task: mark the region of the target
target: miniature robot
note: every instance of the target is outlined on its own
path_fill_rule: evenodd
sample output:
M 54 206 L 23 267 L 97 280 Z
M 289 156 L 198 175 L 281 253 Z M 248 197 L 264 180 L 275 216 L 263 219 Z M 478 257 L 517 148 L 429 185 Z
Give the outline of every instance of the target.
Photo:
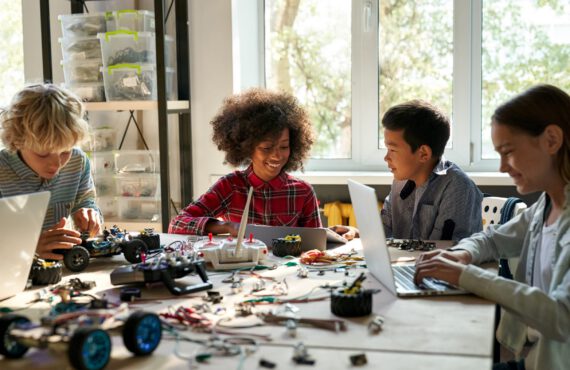
M 82 235 L 82 241 L 81 245 L 77 245 L 68 250 L 62 249 L 55 250 L 56 253 L 60 253 L 64 255 L 64 265 L 70 270 L 74 272 L 79 272 L 84 270 L 89 264 L 90 258 L 97 257 L 107 257 L 123 253 L 126 260 L 132 263 L 137 263 L 141 262 L 141 255 L 147 253 L 152 253 L 160 250 L 160 238 L 158 234 L 154 233 L 153 229 L 146 229 L 137 236 L 132 236 L 124 230 L 120 230 L 115 224 L 112 228 L 104 230 L 103 234 L 95 238 L 90 238 L 85 234 Z

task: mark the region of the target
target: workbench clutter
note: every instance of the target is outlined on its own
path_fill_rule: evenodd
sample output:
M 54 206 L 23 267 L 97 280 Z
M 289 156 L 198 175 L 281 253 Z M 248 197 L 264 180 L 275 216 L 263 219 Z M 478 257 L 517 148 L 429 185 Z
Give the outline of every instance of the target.
M 157 100 L 156 57 L 156 42 L 154 13 L 146 10 L 118 10 L 118 11 L 99 13 L 59 15 L 63 37 L 59 39 L 62 48 L 63 58 L 61 62 L 64 72 L 65 86 L 86 101 Z M 164 41 L 165 48 L 167 96 L 172 99 L 174 92 L 175 71 L 173 67 L 174 39 L 166 35 Z

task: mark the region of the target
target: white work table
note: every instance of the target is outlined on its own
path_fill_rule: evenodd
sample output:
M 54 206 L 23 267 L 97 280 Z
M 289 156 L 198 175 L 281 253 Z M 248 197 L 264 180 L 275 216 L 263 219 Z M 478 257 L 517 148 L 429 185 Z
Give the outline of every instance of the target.
M 294 304 L 299 310 L 296 315 L 303 318 L 343 319 L 348 330 L 337 332 L 299 325 L 295 337 L 289 336 L 284 326 L 271 324 L 235 330 L 245 334 L 270 335 L 271 341 L 258 340 L 258 349 L 244 358 L 243 369 L 261 369 L 258 359 L 263 358 L 275 363 L 278 369 L 297 367 L 321 369 L 341 369 L 352 367 L 348 356 L 365 352 L 368 362 L 363 368 L 404 369 L 491 369 L 495 304 L 472 295 L 438 297 L 396 298 L 369 275 L 362 285 L 366 288 L 380 288 L 381 292 L 373 296 L 373 312 L 370 316 L 357 318 L 339 318 L 331 313 L 329 299 L 315 302 Z M 113 350 L 107 369 L 189 369 L 188 361 L 175 355 L 176 342 L 165 337 L 151 357 L 134 358 L 124 346 L 120 336 L 112 336 Z M 328 283 L 338 285 L 345 280 L 351 283 L 363 269 L 351 269 L 348 277 L 342 272 L 326 271 L 323 276 L 311 271 L 308 278 L 297 277 L 297 268 L 280 265 L 277 269 L 255 271 L 260 275 L 273 277 L 278 281 L 285 279 L 289 288 L 287 298 L 296 297 L 307 293 L 314 287 Z M 72 277 L 96 281 L 97 286 L 88 292 L 105 298 L 118 303 L 120 288 L 110 285 L 109 272 L 127 262 L 121 256 L 93 259 L 86 271 L 78 274 L 65 274 L 64 281 Z M 160 283 L 142 288 L 142 299 L 131 308 L 163 313 L 170 306 L 177 307 L 181 305 L 187 307 L 204 302 L 205 291 L 185 296 L 173 297 Z M 0 359 L 0 369 L 61 369 L 70 367 L 66 353 L 56 353 L 32 348 L 22 359 L 12 360 Z M 224 307 L 231 311 L 235 302 L 243 301 L 258 278 L 243 275 L 243 293 L 232 295 L 230 285 L 221 281 L 230 274 L 208 271 L 215 290 L 220 292 L 224 297 L 220 304 L 213 305 L 214 308 Z M 197 364 L 197 369 L 238 369 L 239 356 L 225 357 L 214 356 L 207 363 Z M 292 360 L 294 345 L 302 341 L 316 362 L 315 366 L 295 364 Z M 0 303 L 0 307 L 21 307 L 34 298 L 39 289 L 34 288 Z M 46 314 L 49 307 L 46 303 L 37 303 L 19 312 L 33 319 Z M 370 332 L 367 327 L 376 314 L 384 318 L 383 330 L 377 333 Z M 195 354 L 200 345 L 180 341 L 178 348 L 183 355 Z M 210 335 L 189 330 L 183 334 L 198 339 L 206 339 Z M 411 256 L 415 253 L 389 248 L 392 256 Z M 188 276 L 177 281 L 189 284 L 202 281 L 196 276 Z M 271 255 L 266 264 L 281 264 L 287 261 Z M 360 241 L 356 239 L 341 249 L 360 248 Z M 255 310 L 269 310 L 281 305 L 257 305 Z M 162 234 L 162 243 L 181 237 Z M 314 297 L 327 295 L 326 290 L 316 290 Z M 266 282 L 266 287 L 271 287 L 272 282 Z

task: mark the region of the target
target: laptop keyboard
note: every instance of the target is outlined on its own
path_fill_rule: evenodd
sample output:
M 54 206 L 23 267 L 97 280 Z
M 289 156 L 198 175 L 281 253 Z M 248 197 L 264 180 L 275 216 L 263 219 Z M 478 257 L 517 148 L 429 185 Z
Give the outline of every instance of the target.
M 421 286 L 417 286 L 414 282 L 415 265 L 396 265 L 392 266 L 394 274 L 395 283 L 398 288 L 406 290 L 430 290 L 443 291 L 448 290 L 451 288 L 436 280 L 429 278 L 424 279 Z
M 417 290 L 421 288 L 414 284 L 414 280 L 413 279 L 415 271 L 415 265 L 395 265 L 397 266 L 392 266 L 394 274 L 394 278 L 397 286 L 403 288 L 407 290 Z

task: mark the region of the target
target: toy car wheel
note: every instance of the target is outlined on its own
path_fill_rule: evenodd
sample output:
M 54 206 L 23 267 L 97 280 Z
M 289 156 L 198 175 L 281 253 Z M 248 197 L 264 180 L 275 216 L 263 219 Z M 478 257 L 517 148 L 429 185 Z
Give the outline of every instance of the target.
M 50 262 L 40 261 L 32 266 L 31 275 L 32 285 L 46 285 L 58 283 L 62 278 L 62 267 L 61 263 L 57 262 Z
M 146 243 L 141 240 L 135 239 L 122 243 L 122 249 L 126 260 L 131 263 L 137 263 L 141 262 L 141 253 L 146 253 L 148 249 Z
M 84 270 L 89 264 L 89 260 L 90 256 L 88 250 L 81 246 L 76 245 L 67 252 L 64 257 L 64 263 L 66 267 L 70 270 L 74 272 L 79 272 Z
M 73 334 L 69 342 L 68 353 L 69 360 L 72 366 L 77 369 L 87 370 L 96 370 L 104 368 L 110 360 L 111 346 L 111 341 L 108 333 L 101 329 L 86 327 L 79 327 Z
M 159 317 L 155 314 L 142 311 L 136 311 L 129 316 L 123 328 L 123 340 L 127 349 L 135 355 L 142 356 L 151 354 L 157 347 L 161 341 L 162 327 Z
M 21 358 L 28 350 L 30 348 L 20 343 L 10 335 L 10 331 L 22 324 L 25 324 L 31 321 L 22 315 L 8 314 L 0 317 L 0 354 L 8 358 Z
M 331 312 L 336 315 L 342 317 L 356 317 L 369 315 L 372 311 L 372 297 L 373 291 L 367 290 L 363 290 L 356 294 L 345 294 L 343 289 L 339 289 L 331 292 Z

